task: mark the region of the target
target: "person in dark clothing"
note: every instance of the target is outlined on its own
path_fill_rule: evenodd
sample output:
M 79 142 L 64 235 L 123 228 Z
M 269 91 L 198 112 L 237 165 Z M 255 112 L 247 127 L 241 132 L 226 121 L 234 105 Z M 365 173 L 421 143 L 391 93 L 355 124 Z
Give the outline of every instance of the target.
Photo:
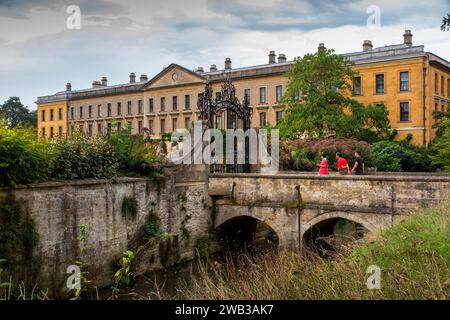
M 363 160 L 360 154 L 362 154 L 358 151 L 356 152 L 355 153 L 355 163 L 352 170 L 352 173 L 356 175 L 363 175 L 364 173 L 364 165 Z

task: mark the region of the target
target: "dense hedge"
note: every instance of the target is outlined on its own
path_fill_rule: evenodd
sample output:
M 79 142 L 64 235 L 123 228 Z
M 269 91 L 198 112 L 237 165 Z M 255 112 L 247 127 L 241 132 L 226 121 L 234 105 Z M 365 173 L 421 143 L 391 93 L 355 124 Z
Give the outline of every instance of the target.
M 332 170 L 337 170 L 336 165 L 336 160 L 335 153 L 340 152 L 348 161 L 351 166 L 355 157 L 354 155 L 355 151 L 361 152 L 366 168 L 374 166 L 374 159 L 370 145 L 366 142 L 349 139 L 326 138 L 321 140 L 311 139 L 301 139 L 289 142 L 282 146 L 281 157 L 281 163 L 283 170 L 292 171 L 313 171 L 318 170 L 316 164 L 320 162 L 320 156 L 323 152 L 326 155 L 329 162 L 329 168 Z
M 77 132 L 73 136 L 46 141 L 42 139 L 36 139 L 36 131 L 32 129 L 18 128 L 9 128 L 5 121 L 0 121 L 0 186 L 13 186 L 20 184 L 51 180 L 97 178 L 111 178 L 120 174 L 138 176 L 149 176 L 162 175 L 161 157 L 157 154 L 155 145 L 144 141 L 142 136 L 132 136 L 129 130 L 123 130 L 119 132 L 113 132 L 110 137 L 89 137 Z

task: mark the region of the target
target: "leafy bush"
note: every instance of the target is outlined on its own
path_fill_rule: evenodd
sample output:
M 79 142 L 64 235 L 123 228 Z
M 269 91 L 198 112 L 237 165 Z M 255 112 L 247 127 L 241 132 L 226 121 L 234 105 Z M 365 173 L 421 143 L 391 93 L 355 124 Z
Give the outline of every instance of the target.
M 355 151 L 360 151 L 363 158 L 366 168 L 374 165 L 374 159 L 370 146 L 367 142 L 350 139 L 325 138 L 320 140 L 312 139 L 301 139 L 288 142 L 282 149 L 281 160 L 282 166 L 284 170 L 306 171 L 313 171 L 317 169 L 316 165 L 320 160 L 321 153 L 324 153 L 327 157 L 330 169 L 336 169 L 336 159 L 335 154 L 338 152 L 350 162 L 354 157 Z
M 159 218 L 153 210 L 152 209 L 147 217 L 146 222 L 141 227 L 139 233 L 140 239 L 143 241 L 148 241 L 152 239 L 160 237 L 162 233 L 160 226 L 160 220 Z
M 431 161 L 432 150 L 428 148 L 416 146 L 404 141 L 400 142 L 396 141 L 380 141 L 372 145 L 372 151 L 375 157 L 375 161 L 378 171 L 399 172 L 428 172 L 436 170 Z
M 129 175 L 134 175 L 149 176 L 155 172 L 162 172 L 161 163 L 161 159 L 158 157 L 155 145 L 152 143 L 147 143 L 142 135 L 131 136 L 129 128 L 121 130 L 114 129 L 109 139 L 117 155 L 119 168 L 122 173 Z
M 0 186 L 14 186 L 20 183 L 28 183 L 42 181 L 47 179 L 49 174 L 49 167 L 51 164 L 51 156 L 45 142 L 37 139 L 35 130 L 22 128 L 9 128 L 5 120 L 0 120 Z
M 118 174 L 117 156 L 114 149 L 110 143 L 104 138 L 100 136 L 96 137 L 88 137 L 78 133 L 69 137 L 63 138 L 50 142 L 55 155 L 52 171 L 52 177 L 58 179 L 74 179 L 97 178 L 110 178 Z
M 433 164 L 439 167 L 442 167 L 445 172 L 450 172 L 450 120 L 446 119 L 442 121 L 442 132 L 440 137 L 436 140 L 432 146 L 432 150 L 434 150 L 435 154 L 431 156 Z

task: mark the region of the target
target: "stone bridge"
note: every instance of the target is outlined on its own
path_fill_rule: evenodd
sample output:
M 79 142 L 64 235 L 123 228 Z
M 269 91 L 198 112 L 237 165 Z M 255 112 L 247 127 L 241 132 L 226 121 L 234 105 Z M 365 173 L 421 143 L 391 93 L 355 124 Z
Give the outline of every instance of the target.
M 369 231 L 375 231 L 393 225 L 418 208 L 426 208 L 450 197 L 450 179 L 449 175 L 429 174 L 407 174 L 352 176 L 319 176 L 315 174 L 292 173 L 274 175 L 252 174 L 216 174 L 209 177 L 209 194 L 214 201 L 216 212 L 214 224 L 216 229 L 228 222 L 241 217 L 250 217 L 258 221 L 263 222 L 277 234 L 280 246 L 301 247 L 305 242 L 305 234 L 314 227 L 326 226 L 330 222 L 342 220 L 349 221 Z

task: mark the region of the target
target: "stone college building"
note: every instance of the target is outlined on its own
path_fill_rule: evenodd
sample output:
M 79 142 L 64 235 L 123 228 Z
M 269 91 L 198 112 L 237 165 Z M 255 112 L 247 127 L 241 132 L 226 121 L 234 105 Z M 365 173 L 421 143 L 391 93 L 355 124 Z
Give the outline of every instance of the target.
M 268 123 L 274 125 L 283 118 L 283 109 L 279 104 L 287 85 L 286 73 L 292 68 L 294 61 L 288 61 L 284 54 L 277 55 L 271 50 L 267 64 L 233 69 L 231 58 L 226 58 L 223 69 L 218 69 L 216 65 L 211 65 L 208 72 L 199 66 L 194 72 L 176 64 L 171 64 L 150 80 L 145 74 L 137 78 L 134 72 L 129 75 L 129 83 L 118 85 L 109 85 L 106 77 L 92 83 L 92 88 L 74 91 L 69 82 L 65 90 L 52 95 L 38 97 L 38 131 L 40 135 L 51 138 L 81 131 L 90 135 L 107 134 L 115 121 L 120 129 L 129 123 L 134 134 L 142 132 L 145 127 L 152 136 L 159 137 L 164 133 L 172 132 L 177 129 L 190 127 L 191 122 L 198 119 L 197 101 L 198 95 L 204 91 L 205 83 L 211 82 L 214 92 L 219 92 L 224 81 L 230 79 L 235 86 L 238 98 L 242 101 L 246 93 L 250 98 L 250 105 L 253 109 L 252 126 L 256 128 L 263 127 Z M 362 51 L 343 55 L 354 63 L 353 68 L 360 73 L 353 80 L 353 97 L 364 104 L 384 102 L 389 111 L 391 126 L 399 131 L 399 140 L 411 133 L 415 144 L 427 144 L 434 136 L 432 112 L 436 110 L 445 110 L 450 100 L 450 62 L 424 50 L 424 45 L 413 45 L 411 31 L 406 30 L 401 44 L 373 48 L 371 41 L 365 40 Z M 225 129 L 225 117 L 217 117 L 216 123 Z

